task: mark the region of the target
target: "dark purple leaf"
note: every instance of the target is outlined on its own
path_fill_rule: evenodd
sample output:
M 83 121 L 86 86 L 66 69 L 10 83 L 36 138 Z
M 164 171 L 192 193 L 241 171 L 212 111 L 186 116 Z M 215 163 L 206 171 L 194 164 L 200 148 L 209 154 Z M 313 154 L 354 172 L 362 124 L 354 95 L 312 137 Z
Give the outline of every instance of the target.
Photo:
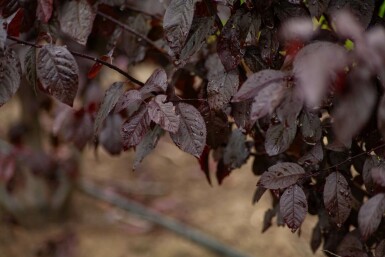
M 59 9 L 59 19 L 61 30 L 72 38 L 80 44 L 85 45 L 87 42 L 88 37 L 91 32 L 96 13 L 93 7 L 89 4 L 87 0 L 79 0 L 75 1 L 66 1 L 63 6 Z
M 208 81 L 207 90 L 207 94 L 208 102 L 211 108 L 215 110 L 219 110 L 223 109 L 227 106 L 230 101 L 231 97 L 235 94 L 238 88 L 239 84 L 239 79 L 238 72 L 235 70 L 228 72 L 226 72 L 217 54 L 210 56 L 206 62 L 205 65 L 209 72 L 207 76 Z
M 123 83 L 119 82 L 117 82 L 112 84 L 108 90 L 106 90 L 105 95 L 101 104 L 97 115 L 96 118 L 94 126 L 94 135 L 96 136 L 99 132 L 102 125 L 104 121 L 107 117 L 108 115 L 113 109 L 122 95 L 123 91 Z
M 293 68 L 294 74 L 298 83 L 298 89 L 304 94 L 304 99 L 310 106 L 314 106 L 318 105 L 325 94 L 329 85 L 336 77 L 336 73 L 343 70 L 347 62 L 346 50 L 343 47 L 333 43 L 327 42 L 316 42 L 308 45 L 301 49 L 296 56 L 293 63 Z
M 216 28 L 215 25 L 215 19 L 214 15 L 209 17 L 194 17 L 191 27 L 190 33 L 186 42 L 180 53 L 179 59 L 175 63 L 179 63 L 178 66 L 182 66 L 187 63 L 190 57 L 200 50 L 200 49 L 206 41 L 208 36 L 214 33 Z
M 1 16 L 5 18 L 7 18 L 16 12 L 20 6 L 19 1 L 20 0 L 4 0 L 0 2 L 0 6 Z
M 104 127 L 101 131 L 99 137 L 99 141 L 101 144 L 106 150 L 106 151 L 112 155 L 117 155 L 121 153 L 122 149 L 122 140 L 120 131 L 123 122 L 122 118 L 119 115 L 115 114 L 114 115 L 110 115 L 106 118 Z
M 277 159 L 276 158 L 265 155 L 254 155 L 254 159 L 252 169 L 253 173 L 258 176 L 262 175 L 264 172 L 268 170 L 268 168 L 275 164 L 277 161 Z
M 5 43 L 7 39 L 7 32 L 5 28 L 3 27 L 5 26 L 0 26 L 0 50 L 3 51 L 4 49 Z
M 285 126 L 281 123 L 277 123 L 279 124 L 271 124 L 268 129 L 266 133 L 265 146 L 266 153 L 270 156 L 273 156 L 281 153 L 287 150 L 290 146 L 294 139 L 296 135 L 297 128 L 296 124 L 290 124 L 290 126 L 285 128 Z
M 160 137 L 163 133 L 163 131 L 157 124 L 152 130 L 148 131 L 142 140 L 137 146 L 135 152 L 135 157 L 133 166 L 133 170 L 135 170 L 145 157 L 155 148 Z
M 300 227 L 305 218 L 307 211 L 307 202 L 305 194 L 300 186 L 294 185 L 286 189 L 282 195 L 280 199 L 280 211 L 282 215 L 284 221 L 289 228 L 294 232 Z
M 232 171 L 230 167 L 229 167 L 224 164 L 223 158 L 221 158 L 218 163 L 217 166 L 216 177 L 219 185 L 221 185 L 224 179 L 225 178 L 230 175 L 231 171 Z
M 316 225 L 313 229 L 312 232 L 310 245 L 313 252 L 314 254 L 320 246 L 322 242 L 322 235 L 321 228 L 319 223 L 318 221 Z
M 172 54 L 177 60 L 179 56 L 187 39 L 192 23 L 194 14 L 194 10 L 195 0 L 172 0 L 166 10 L 163 20 L 163 26 L 165 38 L 172 52 Z
M 385 165 L 383 164 L 377 167 L 373 167 L 371 170 L 371 175 L 373 179 L 374 182 L 382 187 L 385 187 Z
M 246 161 L 249 156 L 250 152 L 250 150 L 248 146 L 247 148 L 246 141 L 246 135 L 243 134 L 240 130 L 236 129 L 232 133 L 229 139 L 229 141 L 223 153 L 224 165 L 232 169 L 238 168 L 242 166 Z
M 269 209 L 265 212 L 263 222 L 262 233 L 264 233 L 269 228 L 272 226 L 272 220 L 276 215 L 277 212 L 275 208 L 273 209 Z
M 0 103 L 0 107 L 10 100 L 17 91 L 20 85 L 21 81 L 21 67 L 20 62 L 17 55 L 11 48 L 5 47 L 4 50 L 0 48 Z
M 50 19 L 52 15 L 53 7 L 53 0 L 38 0 L 37 3 L 37 10 L 36 12 L 38 19 L 45 23 L 47 23 Z
M 26 77 L 30 85 L 33 86 L 34 89 L 36 89 L 37 83 L 38 82 L 36 66 L 36 48 L 32 47 L 30 47 L 25 56 L 24 65 L 25 69 Z
M 227 115 L 222 111 L 215 111 L 210 109 L 207 105 L 203 105 L 205 106 L 201 108 L 201 112 L 206 123 L 207 135 L 206 143 L 213 149 L 215 149 L 221 146 L 226 144 L 230 135 L 231 131 L 228 121 Z
M 278 120 L 287 127 L 296 127 L 296 121 L 302 109 L 303 105 L 303 101 L 301 95 L 295 89 L 291 88 L 284 91 L 284 98 L 281 104 L 277 107 L 276 112 Z
M 377 119 L 378 128 L 383 138 L 385 138 L 385 96 L 384 94 L 381 98 L 380 102 L 378 106 L 378 110 Z
M 131 90 L 124 92 L 120 97 L 116 104 L 114 111 L 116 113 L 118 113 L 124 110 L 128 110 L 128 116 L 130 116 L 139 109 L 140 106 L 143 102 L 142 96 L 140 92 L 137 90 Z
M 246 47 L 244 58 L 245 63 L 250 70 L 255 73 L 257 72 L 268 68 L 268 66 L 262 58 L 261 55 L 261 47 L 257 47 L 253 45 L 251 45 Z
M 268 171 L 263 173 L 260 179 L 259 184 L 268 189 L 283 189 L 288 187 L 296 183 L 300 178 L 304 176 L 305 171 L 302 167 L 295 163 L 286 162 L 282 162 L 272 166 L 268 170 Z
M 301 4 L 294 4 L 289 1 L 284 0 L 280 0 L 278 4 L 274 6 L 274 11 L 278 18 L 282 21 L 284 21 L 294 17 L 305 17 L 309 16 L 309 14 L 305 7 Z
M 299 118 L 299 124 L 301 133 L 304 141 L 309 144 L 314 144 L 320 140 L 322 136 L 322 130 L 320 118 L 319 118 L 317 113 L 309 111 L 310 110 L 303 109 L 303 110 Z
M 78 75 L 79 70 L 76 61 L 72 55 L 64 46 L 44 45 L 37 53 L 37 75 L 41 84 L 42 89 L 62 102 L 70 106 L 72 106 L 77 93 L 79 80 Z
M 284 84 L 278 83 L 274 83 L 265 87 L 259 91 L 257 95 L 253 100 L 251 108 L 251 120 L 254 121 L 274 112 L 277 106 L 279 106 L 284 99 L 285 93 L 287 90 Z
M 372 18 L 373 13 L 375 6 L 375 0 L 369 0 L 365 1 L 357 0 L 330 0 L 329 6 L 327 10 L 327 14 L 332 14 L 339 11 L 345 10 L 351 13 L 355 16 L 356 19 L 358 19 L 364 28 L 367 28 Z
M 279 43 L 277 30 L 278 29 L 274 28 L 265 27 L 261 32 L 258 43 L 260 51 L 260 56 L 262 59 L 265 65 L 272 68 L 279 69 L 281 66 L 283 59 L 279 52 Z
M 237 67 L 241 60 L 244 54 L 244 46 L 245 42 L 249 29 L 252 17 L 250 12 L 242 8 L 240 8 L 233 14 L 227 22 L 222 30 L 220 35 L 218 39 L 217 51 L 220 58 L 226 71 L 230 71 Z
M 358 214 L 358 222 L 360 231 L 362 236 L 366 239 L 376 231 L 382 219 L 382 217 L 385 211 L 385 195 L 383 192 L 372 197 L 364 204 L 361 207 Z
M 337 251 L 337 256 L 356 257 L 368 257 L 368 254 L 365 252 L 363 243 L 359 235 L 358 230 L 354 230 L 345 235 L 345 236 L 338 246 Z
M 329 4 L 330 0 L 310 0 L 308 3 L 308 8 L 312 17 L 320 18 L 321 15 L 326 11 Z
M 321 143 L 317 143 L 313 148 L 298 160 L 298 163 L 302 165 L 316 165 L 322 161 L 324 157 L 322 146 L 322 144 Z
M 238 92 L 233 96 L 232 102 L 237 102 L 247 100 L 256 97 L 261 90 L 268 86 L 273 86 L 273 84 L 280 84 L 283 88 L 286 84 L 286 81 L 288 74 L 284 72 L 276 70 L 263 70 L 258 72 L 251 75 L 243 84 Z
M 348 217 L 350 213 L 351 209 L 351 199 L 352 197 L 350 188 L 344 176 L 339 172 L 332 172 L 326 179 L 324 190 L 324 201 L 325 207 L 332 221 L 333 221 L 340 227 L 345 221 Z
M 179 103 L 176 107 L 176 114 L 178 114 L 180 118 L 179 129 L 174 133 L 170 133 L 170 135 L 175 144 L 182 150 L 193 155 L 198 158 L 200 157 L 206 144 L 206 139 L 207 133 L 204 119 L 200 113 L 196 108 L 191 105 L 184 103 Z
M 359 133 L 370 117 L 375 103 L 377 93 L 371 82 L 371 77 L 369 72 L 362 68 L 363 69 L 356 69 L 348 74 L 349 91 L 336 107 L 333 113 L 332 112 L 334 121 L 333 126 L 334 131 L 338 139 L 343 142 L 350 140 Z
M 375 256 L 378 257 L 384 257 L 385 255 L 385 240 L 381 240 L 377 245 L 375 249 Z
M 167 75 L 164 69 L 160 68 L 155 70 L 145 84 L 140 90 L 143 99 L 146 99 L 154 94 L 161 93 L 165 93 L 167 89 L 168 85 L 167 80 Z
M 145 58 L 146 54 L 146 47 L 139 41 L 137 36 L 127 31 L 120 28 L 116 28 L 121 30 L 120 43 L 121 48 L 123 49 L 128 59 L 129 64 L 135 64 L 141 61 Z M 151 27 L 150 27 L 147 19 L 141 14 L 129 16 L 126 20 L 125 24 L 128 24 L 130 28 L 131 28 L 138 33 L 145 36 L 147 35 Z
M 168 96 L 164 95 L 157 95 L 153 100 L 149 102 L 148 107 L 148 112 L 150 119 L 161 126 L 165 130 L 172 133 L 176 133 L 178 131 L 180 122 L 180 117 L 175 112 L 175 108 L 171 102 L 166 102 Z
M 250 132 L 253 127 L 255 123 L 255 120 L 252 120 L 250 116 L 251 114 L 251 108 L 252 102 L 253 101 L 249 100 L 247 101 L 239 102 L 231 104 L 231 114 L 233 117 L 236 124 L 241 131 L 245 133 Z
M 253 196 L 252 203 L 254 204 L 258 202 L 266 191 L 267 189 L 261 186 L 257 186 L 256 190 Z
M 124 150 L 128 150 L 130 147 L 138 145 L 150 128 L 150 123 L 151 121 L 146 107 L 142 106 L 133 116 L 123 123 L 121 130 L 121 134 L 123 142 L 123 146 Z
M 199 158 L 199 162 L 201 170 L 203 171 L 207 180 L 210 185 L 212 185 L 209 168 L 209 164 L 210 148 L 206 145 L 200 157 Z

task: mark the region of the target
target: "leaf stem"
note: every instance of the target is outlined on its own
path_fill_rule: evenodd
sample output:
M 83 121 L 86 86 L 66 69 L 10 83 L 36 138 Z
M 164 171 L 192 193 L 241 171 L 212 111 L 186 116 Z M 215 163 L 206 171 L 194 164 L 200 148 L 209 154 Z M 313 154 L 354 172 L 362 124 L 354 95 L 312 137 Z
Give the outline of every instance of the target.
M 106 19 L 114 23 L 126 31 L 132 34 L 141 39 L 149 45 L 159 52 L 163 54 L 168 55 L 164 49 L 160 48 L 151 40 L 145 36 L 139 33 L 133 29 L 129 27 L 125 24 L 114 18 L 99 11 L 98 10 L 97 14 L 105 19 Z
M 72 51 L 68 49 L 71 54 L 75 56 L 94 61 L 98 63 L 102 64 L 110 68 L 111 69 L 116 71 L 121 74 L 127 78 L 132 82 L 138 84 L 139 86 L 143 86 L 145 84 L 130 75 L 126 72 L 114 65 L 95 57 L 74 51 Z M 29 42 L 28 42 L 12 36 L 7 36 L 8 39 L 15 42 L 19 44 L 26 45 L 37 48 L 41 48 L 42 46 L 43 45 L 39 45 Z

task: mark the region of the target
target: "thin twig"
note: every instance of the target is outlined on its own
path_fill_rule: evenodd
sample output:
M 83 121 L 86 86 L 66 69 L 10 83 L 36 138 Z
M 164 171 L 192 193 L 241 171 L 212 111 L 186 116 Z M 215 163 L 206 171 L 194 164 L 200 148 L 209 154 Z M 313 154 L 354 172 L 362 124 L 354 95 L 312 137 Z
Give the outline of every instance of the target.
M 166 51 L 165 50 L 160 48 L 151 40 L 145 36 L 139 33 L 133 29 L 129 27 L 125 24 L 114 18 L 103 13 L 99 11 L 98 10 L 97 14 L 102 17 L 114 23 L 123 29 L 141 39 L 156 50 L 161 53 L 167 55 Z
M 79 189 L 86 194 L 95 198 L 102 200 L 134 214 L 141 218 L 154 223 L 172 231 L 179 235 L 188 239 L 210 250 L 219 254 L 219 256 L 238 257 L 246 257 L 248 256 L 222 243 L 198 230 L 188 226 L 176 220 L 153 211 L 144 206 L 139 203 L 132 201 L 127 198 L 101 188 L 88 181 L 84 181 L 79 184 Z
M 132 82 L 138 84 L 138 85 L 143 87 L 144 83 L 138 80 L 116 66 L 100 59 L 95 57 L 74 51 L 68 50 L 72 55 L 93 61 L 104 65 L 110 68 L 111 69 L 116 71 L 121 74 L 127 78 Z M 26 45 L 37 48 L 40 48 L 44 45 L 39 45 L 29 42 L 20 39 L 12 36 L 7 36 L 8 39 L 18 43 L 19 44 Z
M 328 250 L 321 250 L 324 251 L 326 253 L 330 254 L 336 257 L 343 257 L 341 256 L 336 254 Z

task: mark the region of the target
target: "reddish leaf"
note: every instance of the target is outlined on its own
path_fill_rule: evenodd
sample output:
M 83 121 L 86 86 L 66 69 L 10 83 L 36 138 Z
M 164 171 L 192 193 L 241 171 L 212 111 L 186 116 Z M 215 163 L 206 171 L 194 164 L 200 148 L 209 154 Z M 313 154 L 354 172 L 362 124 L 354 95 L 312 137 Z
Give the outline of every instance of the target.
M 237 130 L 233 130 L 223 154 L 224 165 L 232 169 L 238 168 L 242 166 L 247 160 L 249 156 L 250 152 L 250 150 L 246 143 L 246 135 L 243 134 L 240 130 L 236 129 Z
M 190 29 L 192 24 L 194 14 L 194 10 L 195 0 L 172 0 L 166 10 L 163 20 L 163 26 L 165 38 L 172 52 L 173 56 L 179 59 L 179 55 L 184 45 L 189 34 Z
M 115 115 L 109 115 L 106 119 L 105 125 L 104 127 L 101 131 L 99 137 L 99 141 L 106 151 L 112 155 L 117 155 L 121 153 L 122 149 L 122 142 L 120 130 L 123 122 L 122 118 L 118 115 L 114 114 Z
M 193 155 L 198 158 L 200 157 L 203 151 L 206 144 L 206 139 L 207 133 L 205 123 L 203 118 L 200 113 L 196 108 L 191 105 L 184 103 L 179 103 L 176 107 L 176 114 L 178 114 L 180 118 L 179 129 L 174 133 L 170 133 L 170 135 L 175 144 L 182 150 Z
M 80 0 L 76 1 L 69 1 L 65 2 L 63 6 L 59 9 L 59 20 L 62 31 L 72 37 L 76 41 L 80 44 L 85 45 L 87 42 L 88 37 L 91 32 L 96 13 L 93 7 L 89 4 L 87 0 Z
M 286 188 L 296 183 L 298 179 L 304 176 L 305 171 L 302 167 L 295 163 L 286 162 L 282 162 L 272 166 L 268 170 L 268 171 L 263 173 L 260 179 L 259 184 L 268 189 L 281 189 Z
M 74 58 L 67 48 L 62 46 L 45 45 L 37 52 L 37 75 L 41 83 L 42 89 L 62 102 L 72 107 L 78 88 L 78 66 Z
M 211 108 L 215 110 L 223 109 L 227 106 L 230 101 L 231 97 L 235 94 L 238 88 L 239 84 L 239 79 L 238 72 L 235 70 L 228 72 L 226 72 L 224 68 L 217 55 L 213 55 L 206 61 L 205 66 L 208 68 L 209 72 L 207 77 L 209 81 L 207 87 L 207 94 L 208 102 Z
M 20 33 L 21 26 L 24 18 L 24 9 L 22 8 L 20 8 L 13 17 L 11 21 L 9 23 L 7 27 L 7 34 L 10 36 L 19 37 Z
M 19 87 L 21 82 L 21 66 L 17 55 L 11 48 L 5 47 L 4 50 L 0 50 L 0 107 L 6 103 L 15 94 Z
M 157 125 L 152 129 L 153 130 L 148 131 L 141 141 L 137 146 L 135 152 L 135 157 L 133 166 L 133 170 L 135 170 L 145 157 L 156 147 L 157 143 L 164 131 Z
M 290 146 L 294 139 L 296 134 L 297 128 L 296 124 L 290 124 L 291 126 L 285 128 L 285 126 L 281 123 L 277 123 L 279 124 L 270 125 L 266 133 L 265 146 L 266 153 L 270 156 L 273 156 L 281 153 L 287 150 Z
M 108 115 L 113 109 L 122 95 L 123 91 L 123 83 L 119 82 L 116 82 L 112 84 L 108 90 L 106 90 L 105 95 L 101 104 L 98 112 L 96 118 L 94 126 L 94 136 L 96 136 L 99 132 L 102 125 L 104 121 L 107 117 Z
M 222 30 L 220 35 L 218 39 L 217 51 L 220 58 L 224 66 L 226 71 L 230 71 L 237 67 L 241 60 L 244 54 L 244 46 L 245 42 L 249 29 L 251 21 L 251 13 L 246 11 L 244 8 L 239 8 L 230 18 L 227 22 Z
M 350 188 L 344 176 L 339 172 L 332 172 L 326 179 L 324 190 L 324 201 L 325 207 L 332 221 L 333 221 L 340 227 L 345 221 L 348 217 L 350 213 L 351 209 L 351 201 L 352 197 L 351 193 Z
M 92 79 L 96 77 L 99 73 L 101 69 L 103 66 L 104 65 L 98 62 L 95 62 L 88 72 L 87 75 L 88 79 Z M 99 60 L 106 61 L 110 61 L 112 60 L 110 55 L 104 55 L 100 57 Z
M 294 185 L 286 189 L 282 195 L 280 199 L 280 211 L 282 215 L 284 221 L 289 228 L 294 232 L 300 227 L 305 218 L 307 211 L 308 205 L 307 207 L 307 202 L 305 194 L 300 186 Z
M 36 14 L 39 20 L 40 20 L 45 23 L 48 23 L 52 15 L 53 7 L 53 0 L 38 0 L 37 3 L 37 7 Z
M 308 45 L 301 49 L 296 56 L 293 63 L 293 71 L 299 86 L 298 89 L 303 93 L 305 101 L 311 106 L 315 106 L 318 105 L 325 94 L 330 83 L 336 78 L 336 73 L 343 69 L 347 63 L 346 51 L 343 47 L 333 43 L 327 42 L 316 42 Z
M 147 80 L 145 84 L 140 90 L 143 99 L 146 99 L 154 94 L 161 93 L 165 93 L 167 89 L 168 85 L 167 79 L 167 75 L 164 69 L 160 68 L 156 70 L 155 70 L 148 80 Z
M 134 112 L 138 110 L 140 106 L 143 102 L 142 96 L 139 90 L 128 90 L 122 95 L 121 96 L 116 104 L 115 109 L 114 108 L 115 113 L 118 113 L 124 110 L 127 109 L 130 117 Z
M 240 89 L 235 95 L 232 99 L 232 102 L 237 102 L 242 101 L 256 97 L 261 90 L 268 86 L 272 84 L 279 84 L 284 86 L 288 75 L 284 72 L 276 70 L 263 70 L 258 72 L 251 75 L 243 84 Z
M 178 131 L 180 122 L 180 116 L 175 113 L 175 108 L 172 103 L 166 102 L 167 96 L 165 95 L 157 95 L 148 105 L 148 112 L 150 119 L 161 126 L 165 130 L 172 133 L 176 133 Z
M 130 147 L 138 145 L 145 135 L 150 128 L 150 118 L 146 107 L 142 107 L 131 117 L 122 125 L 121 134 L 123 142 L 123 146 L 124 150 L 128 150 Z

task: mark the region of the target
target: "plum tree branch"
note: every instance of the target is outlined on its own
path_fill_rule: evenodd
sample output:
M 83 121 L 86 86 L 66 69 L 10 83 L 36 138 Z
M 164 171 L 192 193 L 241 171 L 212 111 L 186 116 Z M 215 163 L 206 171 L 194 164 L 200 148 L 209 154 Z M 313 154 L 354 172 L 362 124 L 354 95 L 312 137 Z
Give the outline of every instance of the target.
M 97 199 L 102 200 L 134 214 L 141 218 L 154 223 L 172 231 L 179 235 L 184 237 L 216 253 L 220 256 L 235 257 L 246 257 L 248 256 L 224 244 L 194 228 L 188 226 L 178 221 L 155 212 L 138 203 L 128 199 L 110 191 L 103 189 L 88 181 L 83 180 L 79 185 L 79 189 L 84 193 Z
M 114 65 L 108 62 L 102 60 L 98 58 L 81 53 L 74 51 L 68 49 L 71 54 L 75 56 L 94 61 L 95 62 L 102 64 L 110 68 L 111 69 L 116 71 L 121 74 L 127 78 L 132 82 L 138 84 L 139 86 L 143 86 L 145 84 L 130 75 L 126 72 Z M 39 45 L 29 42 L 28 42 L 12 36 L 11 36 L 6 37 L 10 40 L 15 42 L 19 44 L 26 45 L 37 48 L 41 48 L 42 46 L 43 45 Z
M 97 14 L 105 19 L 106 19 L 114 23 L 123 29 L 139 38 L 145 42 L 153 48 L 159 52 L 163 54 L 168 55 L 164 49 L 160 48 L 151 40 L 145 36 L 139 33 L 133 29 L 129 27 L 125 24 L 114 18 L 105 14 L 102 12 L 98 11 Z

